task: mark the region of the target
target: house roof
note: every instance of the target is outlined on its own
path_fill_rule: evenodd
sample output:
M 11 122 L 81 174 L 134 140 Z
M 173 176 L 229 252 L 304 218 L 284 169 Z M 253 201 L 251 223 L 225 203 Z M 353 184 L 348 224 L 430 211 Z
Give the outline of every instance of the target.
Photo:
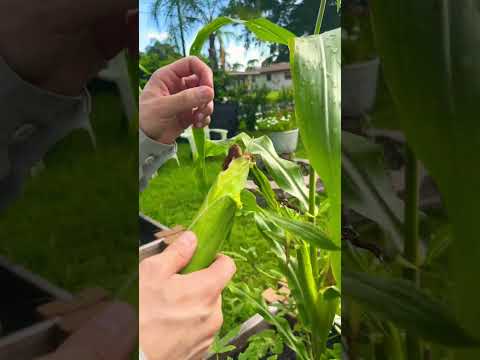
M 229 75 L 236 76 L 258 75 L 266 73 L 281 72 L 282 72 L 286 71 L 290 69 L 290 66 L 288 62 L 284 62 L 280 63 L 272 64 L 270 66 L 258 68 L 255 69 L 242 72 L 234 71 L 229 72 Z

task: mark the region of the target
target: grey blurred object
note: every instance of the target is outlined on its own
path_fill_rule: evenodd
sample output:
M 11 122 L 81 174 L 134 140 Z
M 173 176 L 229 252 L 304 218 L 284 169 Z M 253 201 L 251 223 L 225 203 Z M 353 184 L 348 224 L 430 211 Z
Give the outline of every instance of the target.
M 359 117 L 366 113 L 373 108 L 376 98 L 378 75 L 380 62 L 378 58 L 369 61 L 342 66 L 342 117 Z
M 298 129 L 291 130 L 279 132 L 272 132 L 268 133 L 268 137 L 271 139 L 275 149 L 278 154 L 289 154 L 295 152 L 297 148 L 298 142 Z

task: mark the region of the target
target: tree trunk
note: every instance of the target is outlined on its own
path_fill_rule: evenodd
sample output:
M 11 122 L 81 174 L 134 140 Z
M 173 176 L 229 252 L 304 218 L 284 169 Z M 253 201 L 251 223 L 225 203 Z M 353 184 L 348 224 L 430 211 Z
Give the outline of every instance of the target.
M 209 35 L 209 59 L 210 65 L 211 67 L 214 71 L 218 69 L 217 59 L 215 45 L 215 33 L 214 35 L 213 33 Z
M 177 14 L 179 22 L 179 28 L 181 40 L 182 47 L 182 51 L 184 58 L 186 55 L 186 49 L 184 35 L 184 26 L 183 21 L 180 4 L 180 0 L 176 0 L 176 4 Z

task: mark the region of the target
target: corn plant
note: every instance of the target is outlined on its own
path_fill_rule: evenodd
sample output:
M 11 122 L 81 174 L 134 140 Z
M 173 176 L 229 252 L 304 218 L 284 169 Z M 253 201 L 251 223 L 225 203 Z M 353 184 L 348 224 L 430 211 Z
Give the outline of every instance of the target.
M 204 43 L 210 34 L 229 24 L 242 24 L 261 40 L 287 45 L 290 50 L 290 60 L 295 92 L 295 114 L 311 165 L 309 187 L 305 185 L 298 164 L 279 158 L 268 137 L 251 138 L 245 133 L 223 142 L 215 143 L 207 140 L 203 129 L 193 129 L 197 150 L 196 166 L 201 187 L 206 189 L 205 159 L 211 154 L 228 153 L 224 171 L 219 174 L 190 228 L 197 232 L 199 244 L 191 263 L 184 271 L 193 271 L 209 265 L 220 248 L 222 240 L 228 238 L 236 211 L 240 208 L 254 217 L 256 225 L 264 237 L 270 242 L 272 250 L 277 257 L 281 276 L 287 280 L 292 296 L 288 305 L 283 310 L 296 318 L 298 329 L 294 332 L 289 323 L 281 317 L 272 315 L 263 300 L 254 296 L 246 286 L 231 286 L 232 291 L 252 302 L 263 316 L 274 325 L 288 346 L 296 352 L 298 358 L 304 360 L 319 360 L 326 352 L 327 339 L 334 324 L 334 318 L 339 310 L 341 286 L 340 227 L 340 29 L 319 34 L 326 1 L 321 1 L 315 36 L 299 37 L 263 18 L 244 20 L 220 17 L 200 30 L 191 47 L 190 55 L 199 55 Z M 267 174 L 287 193 L 294 199 L 293 204 L 280 202 L 273 191 Z M 265 206 L 259 206 L 254 195 L 244 189 L 247 176 L 251 176 L 258 187 L 257 196 L 264 199 Z M 321 201 L 316 189 L 316 172 L 320 177 L 326 189 L 326 198 Z M 260 160 L 265 166 L 264 171 L 256 164 Z
M 480 97 L 479 8 L 474 1 L 418 1 L 388 2 L 376 0 L 370 2 L 377 50 L 381 57 L 386 82 L 392 96 L 399 121 L 397 125 L 407 136 L 404 202 L 390 190 L 385 172 L 376 160 L 379 155 L 378 146 L 353 135 L 344 135 L 342 146 L 342 165 L 344 176 L 344 204 L 372 221 L 382 230 L 388 250 L 385 263 L 381 264 L 363 251 L 351 246 L 343 252 L 348 271 L 344 272 L 344 296 L 350 300 L 349 319 L 354 329 L 367 324 L 371 332 L 381 332 L 384 336 L 381 353 L 395 359 L 424 359 L 425 344 L 430 348 L 432 358 L 440 358 L 440 353 L 450 359 L 475 359 L 480 357 L 480 336 L 476 309 L 480 296 L 477 288 L 479 245 L 476 228 L 476 216 L 479 199 L 478 190 L 480 184 L 479 167 L 471 165 L 471 156 L 479 146 L 480 133 L 473 114 L 478 114 L 477 101 Z M 418 210 L 418 163 L 420 159 L 438 184 L 448 215 L 448 222 L 438 225 L 427 234 L 431 241 L 426 245 L 419 233 L 422 224 L 428 223 L 429 218 Z M 433 276 L 442 287 L 438 291 L 420 280 Z M 431 268 L 441 252 L 446 258 L 441 267 Z M 448 264 L 447 273 L 440 273 Z

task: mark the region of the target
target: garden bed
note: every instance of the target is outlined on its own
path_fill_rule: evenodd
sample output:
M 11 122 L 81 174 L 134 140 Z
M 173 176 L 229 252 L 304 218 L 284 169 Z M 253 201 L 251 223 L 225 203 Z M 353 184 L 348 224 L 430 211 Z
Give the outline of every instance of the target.
M 61 341 L 63 337 L 61 332 L 57 325 L 57 319 L 44 320 L 36 310 L 39 306 L 55 300 L 71 300 L 70 294 L 52 285 L 45 280 L 33 274 L 21 267 L 15 265 L 0 257 L 0 281 L 4 289 L 8 289 L 2 296 L 0 311 L 0 359 L 29 360 L 53 351 Z

